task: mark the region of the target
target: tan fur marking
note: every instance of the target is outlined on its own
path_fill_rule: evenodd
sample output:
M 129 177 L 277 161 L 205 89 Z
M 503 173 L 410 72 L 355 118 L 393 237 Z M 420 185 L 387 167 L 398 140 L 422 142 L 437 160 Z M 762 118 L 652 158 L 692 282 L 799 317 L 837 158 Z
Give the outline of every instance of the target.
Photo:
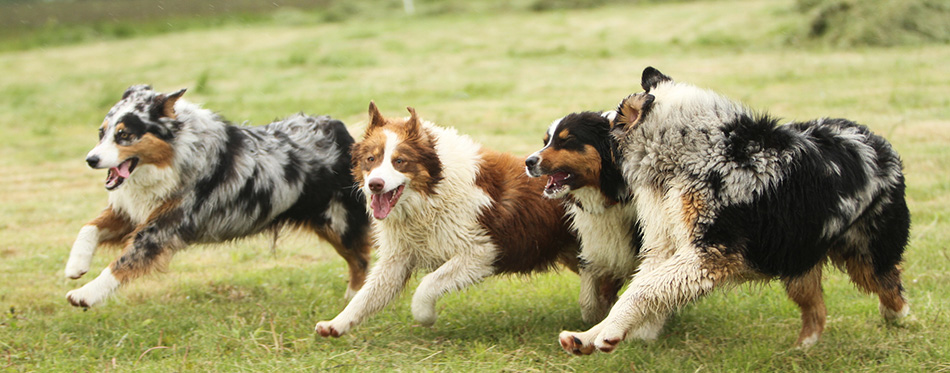
M 174 239 L 170 242 L 165 242 L 166 246 L 160 248 L 160 252 L 156 254 L 152 253 L 136 252 L 133 253 L 135 236 L 152 222 L 171 212 L 179 206 L 181 202 L 179 199 L 175 199 L 166 201 L 151 213 L 145 223 L 139 226 L 131 233 L 127 237 L 126 245 L 121 255 L 110 264 L 111 273 L 121 284 L 143 276 L 157 269 L 161 271 L 165 269 L 175 251 L 186 245 L 179 239 Z M 126 261 L 125 264 L 120 265 L 120 259 L 130 253 L 134 256 L 133 260 Z M 150 254 L 152 256 L 145 257 L 143 256 Z
M 125 218 L 119 215 L 109 206 L 96 218 L 87 224 L 96 226 L 99 230 L 99 235 L 100 243 L 105 244 L 116 245 L 120 244 L 127 239 L 127 235 L 132 232 L 134 228 L 130 222 Z
M 649 93 L 639 93 L 628 96 L 620 105 L 618 114 L 614 122 L 628 125 L 628 130 L 634 128 L 639 124 L 641 117 L 640 115 L 644 106 L 648 101 Z
M 589 186 L 600 189 L 601 160 L 599 154 L 593 146 L 589 145 L 584 145 L 584 149 L 580 152 L 564 149 L 545 148 L 539 154 L 541 158 L 540 168 L 547 172 L 552 173 L 558 171 L 563 171 L 571 173 L 574 178 L 570 183 L 576 188 Z
M 365 281 L 366 276 L 370 259 L 371 245 L 367 236 L 361 237 L 358 250 L 353 250 L 349 249 L 343 244 L 342 239 L 338 233 L 334 231 L 328 226 L 321 227 L 311 226 L 310 229 L 333 246 L 336 251 L 347 263 L 349 271 L 349 288 L 353 290 L 357 290 L 361 288 Z
M 183 89 L 182 91 L 177 92 L 171 96 L 166 99 L 163 105 L 163 113 L 164 117 L 167 117 L 173 119 L 177 119 L 177 115 L 174 109 L 174 105 L 181 97 L 184 93 Z
M 900 266 L 896 267 L 892 270 L 880 275 L 875 274 L 871 261 L 860 256 L 855 256 L 844 260 L 844 266 L 852 281 L 863 291 L 867 293 L 874 293 L 878 295 L 881 305 L 895 312 L 900 312 L 907 303 L 900 288 Z
M 171 166 L 174 155 L 174 150 L 171 145 L 150 133 L 146 133 L 134 144 L 130 146 L 118 146 L 120 159 L 128 159 L 134 157 L 138 157 L 141 164 L 151 164 L 161 168 Z
M 698 218 L 706 207 L 704 199 L 698 193 L 692 192 L 687 192 L 682 195 L 681 198 L 683 213 L 682 217 L 685 224 L 692 228 L 695 225 Z
M 808 272 L 797 278 L 785 280 L 786 291 L 789 297 L 798 305 L 801 310 L 802 328 L 795 345 L 801 345 L 805 342 L 814 343 L 822 333 L 826 322 L 826 309 L 823 297 L 821 285 L 823 262 L 818 264 Z
M 568 129 L 563 129 L 558 133 L 558 137 L 562 140 L 563 140 L 567 139 L 570 135 L 570 131 L 566 130 Z

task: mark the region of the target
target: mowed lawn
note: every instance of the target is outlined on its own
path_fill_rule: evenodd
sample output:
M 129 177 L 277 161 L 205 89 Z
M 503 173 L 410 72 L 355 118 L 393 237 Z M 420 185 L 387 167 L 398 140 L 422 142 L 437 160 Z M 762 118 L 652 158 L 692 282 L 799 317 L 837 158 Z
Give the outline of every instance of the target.
M 804 24 L 790 0 L 776 1 L 721 1 L 609 6 L 585 10 L 456 12 L 410 17 L 399 12 L 333 23 L 285 22 L 287 14 L 268 22 L 2 53 L 0 62 L 0 369 L 10 371 L 207 371 L 370 370 L 437 371 L 504 370 L 527 371 L 950 371 L 950 67 L 950 45 L 938 45 L 877 49 L 835 49 L 787 46 L 783 40 Z M 340 339 L 324 339 L 312 333 L 315 322 L 334 317 L 345 305 L 346 266 L 329 246 L 306 234 L 283 231 L 273 251 L 268 236 L 189 249 L 176 256 L 166 272 L 133 282 L 104 305 L 85 311 L 68 305 L 64 293 L 87 282 L 115 257 L 115 251 L 100 250 L 87 277 L 76 281 L 63 279 L 63 268 L 77 231 L 106 205 L 105 172 L 87 169 L 84 159 L 104 115 L 130 84 L 149 83 L 162 92 L 190 88 L 185 97 L 236 121 L 259 124 L 300 111 L 331 115 L 347 123 L 356 137 L 362 134 L 368 102 L 374 99 L 386 116 L 403 116 L 412 105 L 422 117 L 458 130 L 493 148 L 525 156 L 538 148 L 549 122 L 572 111 L 611 109 L 628 94 L 639 90 L 640 71 L 651 65 L 676 79 L 707 87 L 791 121 L 825 116 L 852 118 L 888 138 L 903 156 L 913 223 L 903 274 L 913 316 L 899 326 L 886 325 L 879 315 L 877 298 L 858 292 L 840 271 L 826 268 L 827 330 L 817 346 L 804 351 L 791 348 L 800 327 L 799 312 L 779 283 L 738 286 L 713 294 L 678 311 L 656 342 L 627 341 L 615 353 L 573 358 L 556 343 L 560 330 L 588 328 L 580 319 L 577 275 L 565 270 L 528 277 L 498 277 L 444 298 L 439 304 L 440 317 L 432 329 L 413 325 L 407 291 L 397 302 Z

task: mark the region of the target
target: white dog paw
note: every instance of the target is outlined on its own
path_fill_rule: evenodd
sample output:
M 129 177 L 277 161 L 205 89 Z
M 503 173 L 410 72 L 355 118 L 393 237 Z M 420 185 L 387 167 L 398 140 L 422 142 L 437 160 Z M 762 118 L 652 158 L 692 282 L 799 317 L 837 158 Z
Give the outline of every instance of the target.
M 65 277 L 72 279 L 78 279 L 88 272 L 98 240 L 98 228 L 94 226 L 88 225 L 81 229 L 77 238 L 71 249 L 69 258 L 64 271 Z
M 321 321 L 316 324 L 315 328 L 315 332 L 324 337 L 339 337 L 345 334 L 349 329 L 346 323 L 340 323 L 332 320 L 330 321 Z
M 565 331 L 562 331 L 559 336 L 559 342 L 562 348 L 567 352 L 574 355 L 589 355 L 595 351 L 594 343 L 591 339 L 591 335 L 595 335 L 589 331 L 585 333 Z
M 425 327 L 430 327 L 435 324 L 438 316 L 434 308 L 435 307 L 421 307 L 418 309 L 413 308 L 413 315 L 416 322 Z
M 89 268 L 89 263 L 81 264 L 71 260 L 67 264 L 64 273 L 66 278 L 73 279 L 77 279 L 81 277 L 88 272 Z
M 111 273 L 111 269 L 106 267 L 99 276 L 82 287 L 68 292 L 66 296 L 67 300 L 74 306 L 88 308 L 100 303 L 108 297 L 119 287 L 120 283 Z
M 625 333 L 619 330 L 605 329 L 594 339 L 594 347 L 603 352 L 609 353 L 615 350 L 621 341 L 622 342 L 625 338 Z
M 87 308 L 94 306 L 104 300 L 108 294 L 99 294 L 95 291 L 88 289 L 88 285 L 84 287 L 70 291 L 66 294 L 66 298 L 73 306 Z

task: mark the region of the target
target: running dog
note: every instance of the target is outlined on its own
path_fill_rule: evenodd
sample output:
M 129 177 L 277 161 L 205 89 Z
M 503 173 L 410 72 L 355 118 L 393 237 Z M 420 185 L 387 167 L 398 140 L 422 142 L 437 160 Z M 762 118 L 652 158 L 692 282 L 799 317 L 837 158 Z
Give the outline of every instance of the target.
M 349 265 L 348 298 L 362 286 L 368 266 L 370 245 L 369 222 L 363 197 L 354 189 L 355 183 L 349 171 L 349 148 L 354 142 L 342 122 L 324 116 L 312 117 L 301 114 L 260 127 L 234 126 L 208 110 L 182 99 L 185 89 L 169 94 L 159 93 L 144 85 L 130 87 L 106 116 L 99 130 L 99 142 L 87 155 L 86 161 L 93 169 L 108 169 L 104 187 L 109 191 L 109 205 L 98 217 L 82 227 L 72 249 L 65 270 L 65 276 L 76 280 L 89 270 L 93 254 L 99 244 L 122 245 L 124 251 L 95 279 L 65 296 L 73 306 L 90 307 L 103 301 L 120 286 L 165 265 L 174 253 L 191 244 L 227 241 L 289 224 L 310 230 L 330 243 Z
M 580 303 L 584 321 L 592 324 L 601 321 L 616 300 L 619 290 L 636 270 L 639 263 L 638 255 L 642 238 L 634 204 L 615 158 L 615 147 L 609 136 L 610 124 L 614 111 L 605 113 L 585 112 L 573 113 L 553 122 L 544 137 L 544 147 L 525 159 L 526 173 L 532 177 L 548 176 L 543 195 L 548 198 L 565 200 L 567 212 L 581 244 L 579 271 L 581 280 Z
M 528 178 L 523 171 L 523 159 L 485 149 L 468 137 L 419 119 L 412 108 L 408 108 L 411 116 L 404 119 L 384 119 L 374 103 L 369 106 L 370 121 L 363 140 L 353 147 L 353 173 L 366 198 L 373 217 L 378 259 L 369 273 L 365 285 L 334 320 L 317 322 L 315 329 L 322 336 L 339 337 L 388 304 L 401 292 L 415 269 L 431 270 L 421 281 L 413 296 L 411 307 L 415 320 L 425 326 L 433 325 L 437 317 L 435 306 L 437 300 L 446 293 L 462 289 L 491 275 L 505 273 L 528 273 L 553 267 L 559 262 L 576 271 L 578 245 L 568 226 L 563 207 L 557 202 L 544 199 L 537 191 L 543 187 L 543 180 Z
M 824 329 L 826 314 L 821 287 L 822 268 L 829 261 L 847 272 L 859 289 L 878 295 L 882 317 L 891 322 L 910 313 L 900 276 L 900 264 L 908 238 L 910 215 L 904 199 L 905 188 L 901 160 L 888 142 L 861 125 L 844 119 L 823 119 L 779 125 L 777 119 L 756 113 L 718 94 L 670 79 L 655 69 L 647 67 L 642 76 L 642 92 L 627 97 L 619 105 L 611 133 L 617 143 L 622 173 L 632 192 L 644 234 L 641 267 L 606 318 L 586 332 L 562 332 L 558 341 L 567 352 L 588 355 L 596 349 L 609 353 L 636 328 L 665 319 L 674 309 L 706 294 L 723 284 L 780 278 L 790 298 L 801 308 L 803 325 L 795 345 L 805 348 L 816 343 Z

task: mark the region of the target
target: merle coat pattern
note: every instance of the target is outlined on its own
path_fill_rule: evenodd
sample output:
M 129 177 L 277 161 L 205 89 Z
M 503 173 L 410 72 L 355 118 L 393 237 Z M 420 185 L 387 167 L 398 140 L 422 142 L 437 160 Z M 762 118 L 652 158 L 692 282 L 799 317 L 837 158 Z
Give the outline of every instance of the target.
M 612 350 L 638 326 L 664 319 L 672 310 L 707 293 L 725 283 L 778 278 L 784 283 L 789 297 L 801 307 L 803 325 L 796 344 L 806 347 L 816 343 L 825 325 L 826 312 L 821 289 L 822 266 L 829 261 L 846 271 L 860 290 L 878 294 L 881 314 L 888 320 L 896 320 L 909 313 L 900 276 L 900 263 L 907 242 L 910 218 L 905 201 L 901 159 L 887 141 L 860 125 L 845 119 L 823 119 L 779 125 L 773 117 L 751 113 L 748 109 L 711 91 L 674 81 L 651 67 L 644 71 L 641 85 L 645 92 L 634 94 L 621 101 L 611 132 L 618 146 L 622 173 L 634 196 L 644 234 L 641 268 L 606 318 L 586 332 L 561 332 L 560 343 L 566 351 L 577 354 Z
M 349 169 L 349 149 L 354 141 L 342 123 L 325 116 L 315 117 L 300 114 L 259 127 L 234 126 L 210 111 L 181 99 L 184 89 L 170 94 L 159 93 L 144 85 L 130 87 L 106 116 L 99 130 L 100 141 L 85 159 L 92 168 L 109 170 L 105 185 L 109 193 L 109 204 L 100 216 L 83 227 L 72 249 L 65 273 L 68 278 L 78 278 L 88 271 L 93 253 L 100 243 L 121 245 L 124 251 L 97 278 L 66 296 L 73 305 L 87 307 L 101 302 L 120 285 L 165 265 L 173 253 L 191 244 L 227 241 L 289 224 L 313 231 L 333 245 L 350 266 L 350 281 L 346 296 L 351 296 L 362 285 L 369 259 L 368 219 L 362 194 L 357 191 Z

